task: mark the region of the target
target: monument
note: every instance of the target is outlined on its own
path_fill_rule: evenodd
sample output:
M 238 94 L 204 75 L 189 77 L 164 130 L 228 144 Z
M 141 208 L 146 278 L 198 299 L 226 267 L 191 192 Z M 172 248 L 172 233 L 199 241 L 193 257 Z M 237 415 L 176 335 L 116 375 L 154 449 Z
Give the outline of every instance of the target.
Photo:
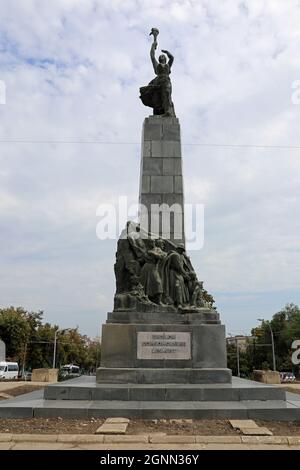
M 117 416 L 148 419 L 159 418 L 278 419 L 291 421 L 300 419 L 300 402 L 297 395 L 289 394 L 288 398 L 282 388 L 233 377 L 226 364 L 225 329 L 214 306 L 214 299 L 204 288 L 185 249 L 184 219 L 184 200 L 180 127 L 172 99 L 172 87 L 170 78 L 174 57 L 169 51 L 163 50 L 157 61 L 155 56 L 159 31 L 154 28 L 150 31 L 153 38 L 150 55 L 156 77 L 140 90 L 140 97 L 143 104 L 153 109 L 153 114 L 145 119 L 142 134 L 140 188 L 139 201 L 141 206 L 139 223 L 128 222 L 118 241 L 114 267 L 116 286 L 113 311 L 108 313 L 106 324 L 102 326 L 101 364 L 95 377 L 86 376 L 47 386 L 44 390 L 5 401 L 0 403 L 0 418 L 49 417 L 84 418 Z
M 150 57 L 156 77 L 146 86 L 140 88 L 140 97 L 143 104 L 153 109 L 153 115 L 146 118 L 143 125 L 141 151 L 140 194 L 140 224 L 128 222 L 118 242 L 115 265 L 116 289 L 113 312 L 108 315 L 107 321 L 102 330 L 101 366 L 97 371 L 97 383 L 134 383 L 161 384 L 172 383 L 191 384 L 231 382 L 231 372 L 226 366 L 225 329 L 213 304 L 213 298 L 204 289 L 185 250 L 184 219 L 184 203 L 180 123 L 175 114 L 170 76 L 174 56 L 165 49 L 157 61 L 155 54 L 159 30 L 152 28 L 153 41 L 150 51 Z

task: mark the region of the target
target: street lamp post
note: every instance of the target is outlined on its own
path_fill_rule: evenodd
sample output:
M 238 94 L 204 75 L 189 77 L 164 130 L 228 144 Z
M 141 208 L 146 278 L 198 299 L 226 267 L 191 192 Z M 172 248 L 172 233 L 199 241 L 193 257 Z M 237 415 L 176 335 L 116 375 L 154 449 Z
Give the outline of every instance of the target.
M 234 337 L 236 346 L 236 352 L 237 368 L 237 376 L 240 377 L 240 357 L 239 352 L 238 339 L 235 335 Z M 233 337 L 233 335 L 229 333 L 229 336 L 232 337 Z
M 239 338 L 235 337 L 236 346 L 237 362 L 237 374 L 239 378 L 240 376 L 240 361 L 239 350 L 238 339 Z
M 53 364 L 52 368 L 55 369 L 56 361 L 56 356 L 57 340 L 57 334 L 59 330 L 58 328 L 56 331 L 55 329 L 54 342 L 53 359 Z
M 271 338 L 272 351 L 273 363 L 273 370 L 276 371 L 276 360 L 275 351 L 274 336 L 273 331 L 271 325 L 269 321 L 265 321 L 264 319 L 259 319 L 257 320 L 263 322 L 267 323 L 268 326 L 270 330 Z
M 60 331 L 59 327 L 55 332 L 54 339 L 54 344 L 53 359 L 53 363 L 52 368 L 54 369 L 56 365 L 56 359 L 57 341 L 57 335 L 59 331 L 62 333 L 64 333 L 70 330 L 72 330 L 71 328 L 61 329 Z

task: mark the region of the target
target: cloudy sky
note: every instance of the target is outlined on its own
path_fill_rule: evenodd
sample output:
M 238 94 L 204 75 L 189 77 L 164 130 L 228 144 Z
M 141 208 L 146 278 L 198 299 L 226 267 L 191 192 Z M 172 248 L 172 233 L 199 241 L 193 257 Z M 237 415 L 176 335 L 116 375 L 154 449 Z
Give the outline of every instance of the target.
M 248 333 L 259 317 L 269 318 L 288 302 L 300 303 L 300 106 L 293 97 L 293 83 L 300 79 L 300 0 L 50 0 L 0 0 L 0 79 L 6 86 L 6 103 L 0 105 L 0 307 L 14 305 L 45 312 L 45 319 L 64 327 L 79 326 L 80 331 L 95 338 L 113 304 L 115 240 L 101 241 L 96 237 L 97 206 L 104 203 L 117 204 L 119 195 L 127 195 L 131 203 L 137 202 L 142 119 L 150 114 L 138 99 L 138 89 L 154 78 L 149 53 L 151 26 L 160 28 L 159 47 L 172 51 L 175 57 L 172 76 L 174 104 L 181 123 L 183 151 L 186 201 L 205 204 L 205 241 L 203 249 L 190 253 L 199 276 L 213 295 L 229 334 Z

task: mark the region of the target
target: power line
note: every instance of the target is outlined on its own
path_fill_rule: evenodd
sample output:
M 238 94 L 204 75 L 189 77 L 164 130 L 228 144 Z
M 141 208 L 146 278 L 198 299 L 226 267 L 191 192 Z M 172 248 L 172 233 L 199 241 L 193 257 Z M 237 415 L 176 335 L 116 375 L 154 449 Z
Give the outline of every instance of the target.
M 271 145 L 265 145 L 245 144 L 222 144 L 202 143 L 188 143 L 183 145 L 193 146 L 214 147 L 218 147 L 227 148 L 225 147 L 234 148 L 247 148 L 266 149 L 300 149 L 300 146 L 291 146 Z
M 37 140 L 15 139 L 0 139 L 0 143 L 4 143 L 37 144 L 78 144 L 82 145 L 86 144 L 88 145 L 92 144 L 103 145 L 140 145 L 140 142 L 116 142 L 110 141 L 88 140 L 51 140 Z M 300 146 L 271 145 L 245 144 L 237 144 L 207 143 L 196 142 L 192 143 L 182 143 L 183 146 L 215 147 L 218 148 L 244 148 L 267 149 L 281 149 L 300 150 Z
M 137 142 L 118 142 L 106 141 L 86 140 L 80 140 L 76 141 L 66 140 L 50 140 L 52 141 L 44 140 L 36 140 L 14 139 L 0 139 L 0 143 L 9 143 L 42 144 L 92 144 L 115 145 L 138 145 L 141 143 Z

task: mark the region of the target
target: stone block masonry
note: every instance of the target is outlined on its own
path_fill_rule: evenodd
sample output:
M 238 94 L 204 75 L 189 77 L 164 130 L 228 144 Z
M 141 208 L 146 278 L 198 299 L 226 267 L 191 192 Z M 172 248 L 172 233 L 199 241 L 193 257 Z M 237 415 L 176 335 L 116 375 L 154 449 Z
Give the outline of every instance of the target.
M 151 116 L 145 119 L 143 127 L 142 140 L 141 170 L 139 202 L 147 209 L 147 214 L 141 212 L 140 217 L 141 226 L 146 231 L 170 240 L 176 244 L 184 243 L 185 239 L 184 234 L 184 194 L 182 172 L 181 143 L 180 128 L 179 120 L 175 118 L 159 116 Z

